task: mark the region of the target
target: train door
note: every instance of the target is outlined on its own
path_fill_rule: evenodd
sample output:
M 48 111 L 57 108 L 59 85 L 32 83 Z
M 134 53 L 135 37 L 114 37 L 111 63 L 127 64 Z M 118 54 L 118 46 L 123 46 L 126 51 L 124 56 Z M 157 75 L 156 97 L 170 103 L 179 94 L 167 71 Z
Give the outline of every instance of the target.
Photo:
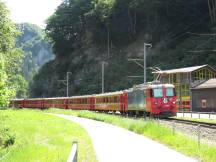
M 96 101 L 95 97 L 90 97 L 90 110 L 94 110 L 95 108 L 95 99 Z
M 65 101 L 65 109 L 69 109 L 69 99 L 67 99 L 69 98 L 65 99 L 64 103 Z
M 145 90 L 146 94 L 146 110 L 147 112 L 151 112 L 152 106 L 151 100 L 152 96 L 152 92 L 153 94 L 152 89 L 147 89 Z
M 128 92 L 123 92 L 124 104 L 123 111 L 126 112 L 128 108 Z
M 120 112 L 124 112 L 125 111 L 124 108 L 124 94 L 120 94 Z

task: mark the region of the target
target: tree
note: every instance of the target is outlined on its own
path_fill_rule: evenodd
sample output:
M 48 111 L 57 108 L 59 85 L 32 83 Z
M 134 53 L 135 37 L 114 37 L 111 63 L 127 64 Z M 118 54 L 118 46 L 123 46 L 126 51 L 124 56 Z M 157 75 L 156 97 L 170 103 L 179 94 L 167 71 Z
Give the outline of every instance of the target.
M 107 45 L 112 51 L 112 55 L 105 61 L 109 62 L 108 71 L 106 82 L 110 84 L 106 88 L 111 91 L 120 89 L 115 87 L 125 88 L 127 84 L 133 85 L 134 81 L 125 77 L 129 74 L 143 74 L 136 68 L 132 68 L 127 62 L 126 58 L 141 57 L 143 48 L 143 42 L 149 42 L 153 44 L 150 62 L 151 66 L 160 66 L 163 68 L 173 68 L 188 65 L 193 66 L 192 55 L 184 51 L 197 46 L 191 42 L 198 41 L 187 32 L 197 32 L 210 30 L 209 18 L 209 14 L 207 1 L 199 0 L 106 0 L 65 0 L 58 8 L 54 14 L 48 19 L 46 31 L 49 37 L 52 41 L 54 45 L 54 51 L 56 56 L 55 60 L 46 65 L 41 69 L 53 69 L 47 73 L 41 70 L 34 80 L 35 86 L 33 91 L 37 92 L 34 96 L 42 96 L 45 91 L 47 96 L 52 95 L 59 96 L 61 93 L 60 89 L 65 89 L 62 87 L 53 87 L 59 84 L 56 80 L 64 80 L 64 75 L 68 70 L 73 73 L 71 92 L 77 94 L 98 92 L 97 89 L 99 84 L 101 67 L 101 61 L 104 60 L 107 53 Z M 82 79 L 82 85 L 76 85 L 76 80 Z M 198 45 L 207 42 L 213 40 L 201 40 Z M 196 62 L 203 61 L 201 57 L 197 57 Z M 120 72 L 120 67 L 126 68 Z M 126 81 L 127 83 L 117 86 Z M 48 85 L 43 87 L 44 82 Z M 111 72 L 115 69 L 115 74 Z M 111 66 L 116 68 L 112 70 Z
M 18 88 L 19 83 L 17 81 L 16 77 L 22 78 L 21 72 L 21 68 L 23 56 L 23 52 L 19 49 L 15 47 L 15 40 L 19 33 L 16 27 L 9 18 L 9 12 L 6 7 L 4 3 L 0 0 L 0 18 L 1 16 L 0 23 L 0 107 L 6 106 L 11 98 L 15 96 Z
M 7 79 L 8 79 L 5 68 L 5 64 L 4 60 L 3 55 L 4 54 L 0 53 L 0 107 L 2 107 L 6 106 L 9 102 L 10 97 L 15 95 L 15 91 L 13 89 L 9 89 L 9 87 L 7 85 Z

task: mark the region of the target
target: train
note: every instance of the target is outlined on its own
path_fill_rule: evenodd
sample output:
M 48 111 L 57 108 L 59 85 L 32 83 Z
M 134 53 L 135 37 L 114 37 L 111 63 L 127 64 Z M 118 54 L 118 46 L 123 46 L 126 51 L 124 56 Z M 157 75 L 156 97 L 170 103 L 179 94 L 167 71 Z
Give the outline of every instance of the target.
M 177 110 L 177 99 L 174 85 L 170 84 L 142 84 L 134 86 L 132 88 L 125 90 L 114 92 L 99 94 L 88 95 L 80 96 L 67 97 L 47 98 L 20 99 L 14 99 L 10 101 L 10 106 L 16 108 L 36 108 L 40 109 L 55 108 L 65 109 L 80 110 L 101 111 L 106 112 L 120 112 L 121 114 L 136 115 L 148 115 L 156 117 L 165 117 L 165 118 L 169 117 L 176 116 Z

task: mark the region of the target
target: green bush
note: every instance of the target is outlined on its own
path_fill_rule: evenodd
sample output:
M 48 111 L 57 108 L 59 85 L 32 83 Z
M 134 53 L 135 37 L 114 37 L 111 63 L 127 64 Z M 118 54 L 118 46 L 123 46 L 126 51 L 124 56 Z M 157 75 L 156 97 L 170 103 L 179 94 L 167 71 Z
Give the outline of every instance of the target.
M 13 134 L 12 133 L 9 128 L 4 128 L 0 130 L 0 147 L 2 148 L 6 148 L 14 144 L 15 142 L 15 135 Z

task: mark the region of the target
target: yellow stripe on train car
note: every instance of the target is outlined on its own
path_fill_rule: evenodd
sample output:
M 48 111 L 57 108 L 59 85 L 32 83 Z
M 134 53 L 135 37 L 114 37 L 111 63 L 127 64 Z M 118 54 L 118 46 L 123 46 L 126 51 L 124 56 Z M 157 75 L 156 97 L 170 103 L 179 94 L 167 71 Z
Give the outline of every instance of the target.
M 189 100 L 190 100 L 190 96 L 182 96 L 181 99 L 186 101 Z

